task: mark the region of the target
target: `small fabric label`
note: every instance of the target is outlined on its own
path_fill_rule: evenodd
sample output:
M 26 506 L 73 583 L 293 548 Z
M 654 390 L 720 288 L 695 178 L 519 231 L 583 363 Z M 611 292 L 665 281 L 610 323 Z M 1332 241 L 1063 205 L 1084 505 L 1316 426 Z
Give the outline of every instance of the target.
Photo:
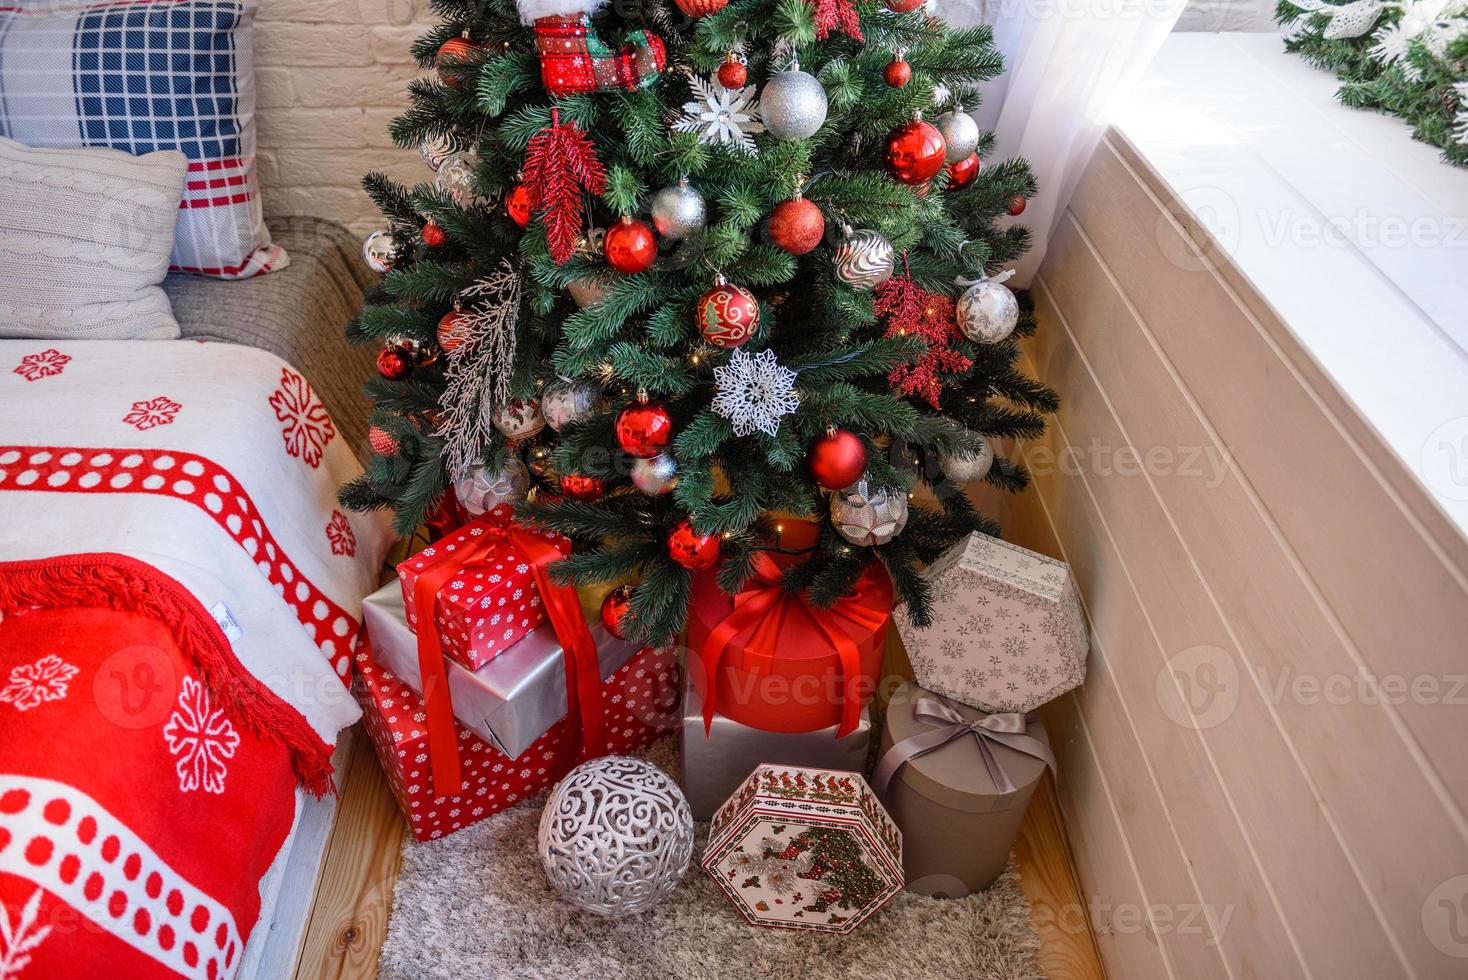
M 237 643 L 243 637 L 243 630 L 224 601 L 218 601 L 208 611 L 231 644 Z

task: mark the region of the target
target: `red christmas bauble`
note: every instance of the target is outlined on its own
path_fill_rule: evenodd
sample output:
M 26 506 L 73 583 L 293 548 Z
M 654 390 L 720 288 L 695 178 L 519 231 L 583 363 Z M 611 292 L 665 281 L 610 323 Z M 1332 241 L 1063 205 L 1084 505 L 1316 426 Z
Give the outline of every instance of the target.
M 782 202 L 776 206 L 771 214 L 768 227 L 771 240 L 776 246 L 794 255 L 805 255 L 819 245 L 825 234 L 825 220 L 820 208 L 808 200 L 798 197 Z
M 677 564 L 686 569 L 694 571 L 710 568 L 718 561 L 720 550 L 720 536 L 716 534 L 696 534 L 690 519 L 685 518 L 671 531 L 667 539 L 667 547 L 670 558 Z
M 867 456 L 865 446 L 857 435 L 845 430 L 836 430 L 818 439 L 812 446 L 809 456 L 809 469 L 813 478 L 822 487 L 829 490 L 840 490 L 850 486 L 861 478 L 866 468 Z
M 889 10 L 899 13 L 908 13 L 916 10 L 923 6 L 924 0 L 886 0 L 886 5 Z
M 446 64 L 463 61 L 474 55 L 480 48 L 471 41 L 462 37 L 455 37 L 444 43 L 439 49 L 436 56 L 436 64 L 439 70 L 440 81 L 449 87 L 460 88 L 464 81 L 456 73 L 447 73 L 443 70 Z
M 639 273 L 651 267 L 656 258 L 657 242 L 652 228 L 644 222 L 626 217 L 606 231 L 604 239 L 604 254 L 607 261 L 612 267 L 624 273 L 631 274 Z
M 413 365 L 412 357 L 406 349 L 398 346 L 390 346 L 382 349 L 378 354 L 376 360 L 376 367 L 380 375 L 387 380 L 400 380 L 408 375 Z
M 678 7 L 684 14 L 692 18 L 699 18 L 716 13 L 726 7 L 730 0 L 675 0 Z
M 625 639 L 622 623 L 629 612 L 631 607 L 632 588 L 627 585 L 621 585 L 609 592 L 603 600 L 600 611 L 601 622 L 608 632 L 617 639 Z
M 889 87 L 896 88 L 906 87 L 912 76 L 912 66 L 905 60 L 898 58 L 890 62 L 884 70 L 884 80 Z
M 947 190 L 961 190 L 972 185 L 978 174 L 980 167 L 980 162 L 977 152 L 950 166 Z
M 722 348 L 738 348 L 751 339 L 758 327 L 760 318 L 759 303 L 752 293 L 740 286 L 720 281 L 700 298 L 696 308 L 697 321 L 701 334 L 709 343 Z
M 636 458 L 653 458 L 660 454 L 671 442 L 673 431 L 672 419 L 665 407 L 657 402 L 632 403 L 620 412 L 615 422 L 614 429 L 616 438 L 623 451 Z
M 606 487 L 604 481 L 594 476 L 579 474 L 566 474 L 561 477 L 559 481 L 560 490 L 563 495 L 577 501 L 592 501 L 601 497 L 605 492 Z
M 939 130 L 931 124 L 921 120 L 914 120 L 899 127 L 890 134 L 887 141 L 886 158 L 889 170 L 899 182 L 910 185 L 923 184 L 941 171 L 946 162 L 946 144 Z
M 369 427 L 368 438 L 370 447 L 375 454 L 382 456 L 394 456 L 398 450 L 398 444 L 394 437 L 384 429 L 376 426 Z
M 720 84 L 727 89 L 737 89 L 742 87 L 746 84 L 748 77 L 747 66 L 732 55 L 718 68 L 717 77 Z
M 467 338 L 465 327 L 468 315 L 459 311 L 450 311 L 441 318 L 436 331 L 439 348 L 445 353 L 450 353 L 460 346 Z
M 1007 210 L 1007 213 L 1012 216 L 1017 216 L 1024 212 L 1027 204 L 1027 199 L 1019 194 L 1010 199 Z
M 421 236 L 424 244 L 430 247 L 437 247 L 443 245 L 447 240 L 447 235 L 441 227 L 430 221 L 424 225 L 421 231 Z
M 505 204 L 508 215 L 521 228 L 525 227 L 531 219 L 532 213 L 529 188 L 524 184 L 517 184 L 506 197 Z

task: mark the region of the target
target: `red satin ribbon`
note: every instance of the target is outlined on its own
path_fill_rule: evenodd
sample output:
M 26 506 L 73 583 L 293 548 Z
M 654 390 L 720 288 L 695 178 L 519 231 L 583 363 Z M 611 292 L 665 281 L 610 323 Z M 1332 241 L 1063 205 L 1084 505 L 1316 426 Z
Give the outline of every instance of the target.
M 484 533 L 420 573 L 414 584 L 413 596 L 417 619 L 417 647 L 427 719 L 428 739 L 435 796 L 454 796 L 463 786 L 447 672 L 435 616 L 436 596 L 449 579 L 468 567 L 486 561 L 499 545 L 508 541 L 526 557 L 549 620 L 564 651 L 567 691 L 568 717 L 579 719 L 581 737 L 580 760 L 604 753 L 605 739 L 601 677 L 596 646 L 586 622 L 575 589 L 552 582 L 547 567 L 564 555 L 545 539 L 517 527 L 479 519 Z
M 835 647 L 842 672 L 843 686 L 842 718 L 837 737 L 847 735 L 859 725 L 863 703 L 860 688 L 862 673 L 859 647 L 842 626 L 843 621 L 868 634 L 885 624 L 890 611 L 870 608 L 871 572 L 864 573 L 857 581 L 855 591 L 827 610 L 811 606 L 802 593 L 791 593 L 781 586 L 782 570 L 766 553 L 755 553 L 753 574 L 742 590 L 734 596 L 734 608 L 710 633 L 701 652 L 707 682 L 704 709 L 705 732 L 709 734 L 716 709 L 717 680 L 722 658 L 736 637 L 751 627 L 755 629 L 743 647 L 743 668 L 757 675 L 771 674 L 777 654 L 777 645 L 786 615 L 801 606 Z

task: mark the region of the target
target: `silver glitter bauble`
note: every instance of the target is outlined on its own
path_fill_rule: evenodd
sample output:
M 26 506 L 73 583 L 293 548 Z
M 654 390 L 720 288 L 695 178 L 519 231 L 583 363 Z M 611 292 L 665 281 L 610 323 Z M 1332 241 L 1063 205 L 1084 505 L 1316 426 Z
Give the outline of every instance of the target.
M 891 277 L 894 270 L 894 251 L 892 245 L 876 231 L 860 230 L 848 234 L 836 248 L 834 254 L 835 270 L 838 278 L 854 288 L 864 291 L 873 290 Z
M 553 889 L 567 902 L 585 911 L 604 916 L 625 916 L 647 911 L 674 891 L 692 859 L 695 829 L 690 806 L 676 783 L 657 767 L 645 761 L 623 756 L 598 757 L 575 768 L 553 789 L 545 805 L 539 826 L 538 846 L 542 864 Z
M 959 297 L 956 306 L 957 320 L 964 335 L 975 342 L 995 343 L 1003 340 L 1011 334 L 1018 324 L 1019 308 L 1015 295 L 997 279 L 986 279 L 973 284 Z
M 538 400 L 532 399 L 528 401 L 512 401 L 494 410 L 490 420 L 496 429 L 509 439 L 518 440 L 529 438 L 541 432 L 545 426 L 545 419 L 541 411 Z
M 437 171 L 436 185 L 439 190 L 447 194 L 460 206 L 469 206 L 479 199 L 475 172 L 479 161 L 476 153 L 472 149 L 453 153 L 443 160 Z
M 652 458 L 634 460 L 631 471 L 631 479 L 634 485 L 644 493 L 654 497 L 672 491 L 677 479 L 677 465 L 675 460 L 667 454 L 662 454 Z
M 831 520 L 834 527 L 843 538 L 853 544 L 864 547 L 887 544 L 904 529 L 908 519 L 908 499 L 902 492 L 870 488 L 864 479 L 852 487 L 833 493 L 831 504 Z
M 487 512 L 502 504 L 514 504 L 524 499 L 529 488 L 529 473 L 523 462 L 517 457 L 512 455 L 507 458 L 503 468 L 496 474 L 491 473 L 484 465 L 475 464 L 465 469 L 454 482 L 455 496 L 469 513 L 474 516 Z
M 778 138 L 788 140 L 808 138 L 816 133 L 827 119 L 828 99 L 822 84 L 813 76 L 793 66 L 790 70 L 777 74 L 766 83 L 759 96 L 761 118 L 768 132 Z
M 935 123 L 946 144 L 946 157 L 948 164 L 957 163 L 966 159 L 977 151 L 980 139 L 980 130 L 974 119 L 961 109 L 942 114 Z
M 938 456 L 939 467 L 946 478 L 957 484 L 966 484 L 984 477 L 991 469 L 994 459 L 994 453 L 989 441 L 975 434 L 980 443 L 980 449 L 974 453 L 952 455 L 941 453 Z
M 559 431 L 567 424 L 584 421 L 594 414 L 601 399 L 601 391 L 597 386 L 583 381 L 561 381 L 547 387 L 540 399 L 541 412 L 552 429 Z
M 677 185 L 663 189 L 654 196 L 651 203 L 651 217 L 658 234 L 665 238 L 675 240 L 685 238 L 703 229 L 706 223 L 706 203 L 702 195 L 684 177 Z
M 431 137 L 420 144 L 419 151 L 420 158 L 432 171 L 437 172 L 448 157 L 459 151 L 460 147 L 458 142 L 454 137 L 446 135 L 439 137 Z
M 594 279 L 585 278 L 572 281 L 567 287 L 567 289 L 578 308 L 585 309 L 600 302 L 606 295 L 607 287 Z
M 396 238 L 390 231 L 378 230 L 369 234 L 363 243 L 363 256 L 366 263 L 374 272 L 385 273 L 392 269 L 400 257 L 400 246 Z

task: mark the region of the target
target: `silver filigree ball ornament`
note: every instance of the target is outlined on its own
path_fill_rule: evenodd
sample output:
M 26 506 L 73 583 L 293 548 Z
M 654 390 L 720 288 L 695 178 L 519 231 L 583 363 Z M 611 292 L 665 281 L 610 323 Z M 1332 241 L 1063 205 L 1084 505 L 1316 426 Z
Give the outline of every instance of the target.
M 960 162 L 977 152 L 980 140 L 980 130 L 974 119 L 959 106 L 956 110 L 944 113 L 936 120 L 936 125 L 946 144 L 946 161 L 951 164 Z
M 789 70 L 776 74 L 766 82 L 759 96 L 760 113 L 767 132 L 783 140 L 803 139 L 814 135 L 826 121 L 828 109 L 828 97 L 819 80 L 803 71 L 796 62 Z
M 834 527 L 843 538 L 852 544 L 863 547 L 883 545 L 889 542 L 904 529 L 908 519 L 908 499 L 902 492 L 869 487 L 868 482 L 863 480 L 849 488 L 833 493 L 831 504 L 831 520 Z
M 644 459 L 635 459 L 631 469 L 631 480 L 638 489 L 649 496 L 659 496 L 672 490 L 677 481 L 677 465 L 675 460 L 667 454 L 661 454 L 655 457 Z
M 572 770 L 552 791 L 541 816 L 538 839 L 541 861 L 552 887 L 564 900 L 585 911 L 602 916 L 619 917 L 647 911 L 674 891 L 693 858 L 694 827 L 690 806 L 676 783 L 657 767 L 645 761 L 623 756 L 609 756 L 586 762 Z
M 972 453 L 938 454 L 939 467 L 946 478 L 957 484 L 966 484 L 985 477 L 993 465 L 994 457 L 993 449 L 988 440 L 973 433 L 981 448 Z
M 451 134 L 437 137 L 431 137 L 423 141 L 419 147 L 419 157 L 432 171 L 437 172 L 448 157 L 459 151 L 460 147 L 458 142 Z
M 653 197 L 650 209 L 653 223 L 660 237 L 672 240 L 684 239 L 704 229 L 706 222 L 706 203 L 704 197 L 684 177 L 674 186 L 662 189 Z
M 864 291 L 874 290 L 893 276 L 895 257 L 892 245 L 877 232 L 869 230 L 853 231 L 846 226 L 844 239 L 837 245 L 833 257 L 837 278 L 856 289 Z
M 601 400 L 601 392 L 598 387 L 587 382 L 562 380 L 547 387 L 540 400 L 540 408 L 546 422 L 552 429 L 559 431 L 567 424 L 584 421 L 594 414 Z
M 397 238 L 391 231 L 378 230 L 369 234 L 363 243 L 363 256 L 366 263 L 374 272 L 385 273 L 391 270 L 401 258 L 401 247 Z
M 546 422 L 537 399 L 527 401 L 515 400 L 498 407 L 492 411 L 490 421 L 507 439 L 518 441 L 532 437 L 543 430 Z
M 1003 283 L 1014 274 L 1012 269 L 997 276 L 972 282 L 958 300 L 956 306 L 957 320 L 964 335 L 974 342 L 996 343 L 1008 337 L 1018 324 L 1019 309 L 1016 297 Z
M 511 455 L 507 458 L 503 467 L 498 473 L 493 473 L 485 466 L 478 464 L 471 465 L 462 471 L 454 483 L 454 495 L 471 515 L 477 516 L 503 504 L 514 504 L 524 499 L 529 488 L 529 473 L 523 462 L 516 456 Z
M 469 206 L 480 198 L 477 188 L 476 170 L 479 161 L 476 153 L 472 149 L 453 153 L 444 159 L 437 170 L 436 185 L 440 191 L 446 193 L 460 206 Z

